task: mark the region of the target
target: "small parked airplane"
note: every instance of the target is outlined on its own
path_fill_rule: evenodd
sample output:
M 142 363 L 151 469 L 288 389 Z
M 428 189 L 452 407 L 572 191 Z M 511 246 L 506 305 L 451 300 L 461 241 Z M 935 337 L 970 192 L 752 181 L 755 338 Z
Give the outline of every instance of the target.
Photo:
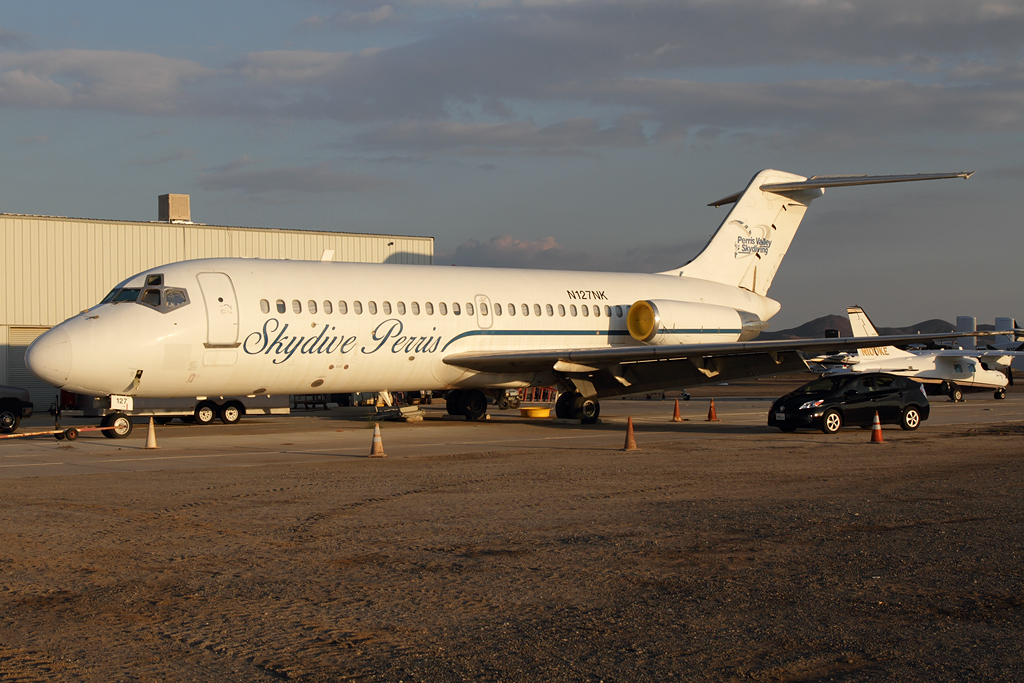
M 756 174 L 744 190 L 710 205 L 735 204 L 699 255 L 679 268 L 656 274 L 526 270 L 222 258 L 185 261 L 149 269 L 120 282 L 100 304 L 43 333 L 25 353 L 30 371 L 55 386 L 86 395 L 111 397 L 112 405 L 124 405 L 133 397 L 196 397 L 204 401 L 197 409 L 223 408 L 217 397 L 424 389 L 447 390 L 448 412 L 476 420 L 485 414 L 489 396 L 499 401 L 507 390 L 531 386 L 558 386 L 562 392 L 555 405 L 557 417 L 596 422 L 601 397 L 658 391 L 740 378 L 805 370 L 800 352 L 832 352 L 864 345 L 861 339 L 752 341 L 782 306 L 766 294 L 809 204 L 828 188 L 947 178 L 969 178 L 972 172 L 885 176 L 802 176 L 766 169 Z M 914 335 L 883 338 L 884 343 L 919 341 L 928 337 Z
M 1009 367 L 1013 355 L 1023 355 L 1013 351 L 982 349 L 944 349 L 913 351 L 902 350 L 890 345 L 870 344 L 857 349 L 853 352 L 819 359 L 819 364 L 830 368 L 826 374 L 845 372 L 885 372 L 914 378 L 937 393 L 949 395 L 955 401 L 963 401 L 963 390 L 994 390 L 995 399 L 1003 399 L 1006 395 L 1006 387 L 1013 382 Z M 864 310 L 858 306 L 850 306 L 848 312 L 853 336 L 882 339 Z

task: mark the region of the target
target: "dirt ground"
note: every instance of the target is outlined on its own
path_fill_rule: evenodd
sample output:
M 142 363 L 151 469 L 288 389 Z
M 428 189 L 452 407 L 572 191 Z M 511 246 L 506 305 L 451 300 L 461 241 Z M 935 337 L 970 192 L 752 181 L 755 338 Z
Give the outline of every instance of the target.
M 4 480 L 0 508 L 0 679 L 7 681 L 724 681 L 1018 681 L 1024 679 L 1024 565 L 1024 429 L 1019 424 L 895 434 L 884 444 L 870 444 L 858 429 L 825 440 L 822 434 L 754 435 L 645 447 L 639 453 L 565 448 L 457 456 L 345 461 L 332 464 L 106 474 Z

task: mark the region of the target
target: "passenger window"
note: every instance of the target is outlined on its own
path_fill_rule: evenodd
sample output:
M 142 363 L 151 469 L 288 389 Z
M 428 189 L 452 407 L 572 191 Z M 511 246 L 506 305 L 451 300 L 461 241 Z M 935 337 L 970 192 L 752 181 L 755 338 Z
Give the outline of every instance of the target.
M 156 307 L 160 307 L 160 290 L 156 289 L 148 289 L 143 292 L 141 299 L 141 303 Z
M 377 305 L 375 301 L 368 301 L 367 304 L 367 312 L 371 315 L 377 315 Z
M 533 306 L 534 315 L 539 316 L 541 315 L 542 311 L 540 304 L 535 303 Z
M 577 316 L 577 307 L 574 305 L 570 305 L 570 314 L 573 318 Z
M 188 302 L 187 294 L 185 290 L 173 288 L 168 288 L 164 290 L 164 306 L 169 309 L 179 307 L 187 304 Z
M 382 304 L 382 310 L 385 315 L 390 315 L 392 311 L 391 303 L 385 300 Z
M 876 377 L 876 384 L 877 390 L 884 390 L 888 389 L 893 388 L 894 378 L 890 377 Z
M 609 305 L 605 305 L 604 308 L 604 315 L 607 317 L 611 317 L 611 308 Z
M 481 315 L 486 316 L 488 315 L 488 308 L 486 303 L 481 303 L 480 305 L 480 309 Z
M 292 308 L 293 312 L 297 314 L 301 314 L 302 310 L 301 302 L 298 300 L 292 300 Z
M 265 299 L 261 299 L 260 304 L 260 308 L 262 313 L 267 314 L 270 312 L 270 306 L 269 301 Z
M 594 317 L 600 317 L 601 313 L 600 310 L 600 306 L 596 305 L 593 305 L 593 311 Z
M 339 314 L 344 315 L 348 313 L 348 307 L 347 302 L 343 300 L 339 300 L 338 304 L 338 308 Z
M 438 310 L 441 316 L 447 315 L 447 307 L 445 303 L 443 302 L 439 302 L 438 306 Z
M 623 315 L 623 309 L 621 305 L 616 305 L 615 308 L 616 317 L 621 318 Z
M 277 312 L 282 314 L 286 312 L 286 305 L 283 300 L 277 299 L 276 304 Z
M 156 286 L 158 287 L 163 285 L 163 278 L 162 274 L 151 274 L 153 275 L 148 275 L 145 282 L 146 286 Z
M 427 315 L 433 315 L 434 313 L 434 308 L 432 302 L 426 302 L 425 304 L 425 308 Z
M 558 312 L 559 316 L 564 317 L 566 314 L 566 310 L 564 305 L 559 303 L 558 308 Z
M 508 313 L 511 317 L 516 315 L 516 310 L 515 305 L 510 303 L 509 305 L 508 303 Z
M 329 315 L 333 312 L 332 303 L 328 299 L 323 302 L 323 307 L 324 313 Z
M 461 310 L 460 305 L 456 302 L 452 304 L 452 311 L 453 315 L 457 315 L 455 316 L 461 315 Z
M 419 315 L 420 313 L 420 307 L 419 303 L 414 301 L 410 304 L 411 308 L 411 311 L 413 315 Z
M 474 307 L 472 303 L 467 302 L 465 306 L 466 314 L 470 316 L 474 315 Z
M 400 315 L 404 315 L 406 312 L 406 307 L 405 303 L 400 301 L 401 302 L 397 302 L 397 313 Z
M 554 309 L 552 305 L 550 304 L 546 304 L 546 313 L 549 317 L 554 315 Z
M 313 300 L 309 300 L 307 303 L 307 309 L 310 314 L 317 314 L 317 303 Z
M 589 315 L 589 307 L 585 305 L 584 305 L 580 307 L 583 317 L 588 317 Z
M 494 306 L 494 314 L 500 316 L 502 315 L 502 307 L 500 303 L 495 303 Z
M 522 304 L 521 305 L 521 309 L 522 313 L 524 316 L 528 316 L 530 312 L 529 308 L 529 304 L 524 303 Z
M 363 311 L 363 307 L 361 301 L 353 301 L 353 312 L 358 315 L 361 315 Z

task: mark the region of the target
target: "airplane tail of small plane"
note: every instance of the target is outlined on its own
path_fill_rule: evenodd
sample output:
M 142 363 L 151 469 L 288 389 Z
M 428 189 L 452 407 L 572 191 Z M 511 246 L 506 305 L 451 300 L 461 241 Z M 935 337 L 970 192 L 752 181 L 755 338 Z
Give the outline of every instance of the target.
M 756 174 L 744 190 L 714 202 L 708 206 L 735 204 L 702 251 L 684 266 L 660 274 L 692 277 L 735 286 L 765 297 L 810 203 L 823 195 L 825 188 L 960 177 L 967 178 L 974 172 L 876 176 L 813 176 L 809 178 L 779 170 L 765 169 Z
M 868 336 L 878 336 L 877 330 L 863 309 L 859 306 L 852 306 L 847 308 L 853 336 L 861 337 Z M 913 357 L 915 354 L 898 348 L 894 346 L 887 346 L 883 347 L 869 347 L 856 349 L 859 356 L 882 356 L 891 358 L 900 357 Z

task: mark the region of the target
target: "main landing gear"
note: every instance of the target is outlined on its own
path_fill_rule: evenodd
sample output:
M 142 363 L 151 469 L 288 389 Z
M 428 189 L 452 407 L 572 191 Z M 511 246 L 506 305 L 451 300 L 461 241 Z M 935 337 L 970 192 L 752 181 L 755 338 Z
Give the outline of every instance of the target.
M 566 392 L 559 395 L 555 404 L 555 415 L 561 419 L 578 419 L 583 424 L 593 424 L 597 422 L 600 414 L 600 404 L 596 398 L 585 398 L 578 392 Z
M 448 415 L 463 415 L 466 419 L 471 421 L 480 419 L 486 414 L 488 402 L 484 393 L 476 389 L 470 389 L 464 390 L 457 389 L 448 391 L 445 395 Z

